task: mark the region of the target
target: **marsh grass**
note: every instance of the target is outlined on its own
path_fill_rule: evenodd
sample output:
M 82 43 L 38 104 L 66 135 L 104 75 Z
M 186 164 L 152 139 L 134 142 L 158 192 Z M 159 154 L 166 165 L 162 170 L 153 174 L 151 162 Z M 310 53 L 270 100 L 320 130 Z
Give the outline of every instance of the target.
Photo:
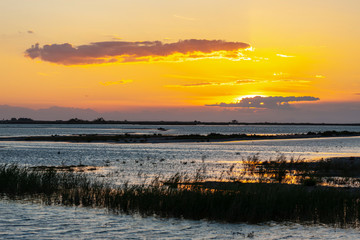
M 288 159 L 283 155 L 281 154 L 273 160 L 261 161 L 256 154 L 245 159 L 242 159 L 242 174 L 234 173 L 238 175 L 238 181 L 247 182 L 251 178 L 254 182 L 279 183 L 302 184 L 309 186 L 321 184 L 319 185 L 342 186 L 349 187 L 360 186 L 360 157 L 346 157 L 322 159 L 314 161 L 307 161 L 301 158 L 292 158 Z
M 257 223 L 271 221 L 288 221 L 306 223 L 322 223 L 345 227 L 352 226 L 358 226 L 360 206 L 360 191 L 356 188 L 336 188 L 317 186 L 310 187 L 301 185 L 294 185 L 274 183 L 255 183 L 190 181 L 187 176 L 179 174 L 165 180 L 156 177 L 150 185 L 134 185 L 124 184 L 120 186 L 114 186 L 89 177 L 83 173 L 56 172 L 52 170 L 40 171 L 14 165 L 0 165 L 0 192 L 8 197 L 41 199 L 44 204 L 58 204 L 70 206 L 96 207 L 105 208 L 112 212 L 129 214 L 138 213 L 145 216 L 152 215 L 191 219 L 205 219 L 226 222 L 240 222 Z

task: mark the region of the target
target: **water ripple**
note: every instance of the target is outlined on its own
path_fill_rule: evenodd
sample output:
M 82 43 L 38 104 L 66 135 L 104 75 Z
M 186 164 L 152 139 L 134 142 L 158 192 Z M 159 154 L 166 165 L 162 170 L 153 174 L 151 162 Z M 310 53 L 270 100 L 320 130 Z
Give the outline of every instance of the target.
M 0 239 L 7 239 L 236 239 L 360 239 L 360 234 L 358 229 L 341 229 L 324 226 L 307 226 L 296 224 L 280 224 L 272 223 L 259 225 L 237 224 L 228 224 L 205 221 L 196 221 L 176 219 L 165 219 L 153 217 L 143 218 L 139 216 L 119 215 L 108 214 L 101 210 L 97 209 L 65 207 L 59 206 L 47 206 L 35 204 L 21 203 L 13 201 L 0 200 L 0 211 L 1 215 L 0 226 Z

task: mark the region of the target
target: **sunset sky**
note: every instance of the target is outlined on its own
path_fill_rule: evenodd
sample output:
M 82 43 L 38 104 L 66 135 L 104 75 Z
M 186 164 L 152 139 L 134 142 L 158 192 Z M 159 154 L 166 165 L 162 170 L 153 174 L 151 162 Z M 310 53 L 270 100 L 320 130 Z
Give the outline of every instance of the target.
M 1 112 L 11 107 L 36 110 L 54 107 L 90 109 L 115 120 L 180 120 L 229 121 L 233 119 L 258 122 L 264 121 L 321 122 L 360 122 L 360 0 L 354 0 L 199 0 L 193 1 L 143 0 L 0 0 L 0 15 L 0 118 L 7 118 L 9 113 Z M 32 118 L 53 118 L 49 115 L 31 115 Z M 15 117 L 25 117 L 20 113 L 13 113 Z M 76 117 L 87 118 L 79 113 Z

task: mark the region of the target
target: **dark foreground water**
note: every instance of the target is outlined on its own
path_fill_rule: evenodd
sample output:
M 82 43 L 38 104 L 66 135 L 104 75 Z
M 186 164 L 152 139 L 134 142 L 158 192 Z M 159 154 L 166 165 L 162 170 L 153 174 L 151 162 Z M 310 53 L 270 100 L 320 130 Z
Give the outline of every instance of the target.
M 0 203 L 0 239 L 359 239 L 360 235 L 359 231 L 355 229 L 343 229 L 317 225 L 313 226 L 307 226 L 296 224 L 281 224 L 271 223 L 259 225 L 237 224 L 227 224 L 205 221 L 194 221 L 175 219 L 163 219 L 152 217 L 143 218 L 139 216 L 119 215 L 107 214 L 103 210 L 95 209 L 80 208 L 56 206 L 46 206 L 38 204 L 33 204 L 2 200 Z

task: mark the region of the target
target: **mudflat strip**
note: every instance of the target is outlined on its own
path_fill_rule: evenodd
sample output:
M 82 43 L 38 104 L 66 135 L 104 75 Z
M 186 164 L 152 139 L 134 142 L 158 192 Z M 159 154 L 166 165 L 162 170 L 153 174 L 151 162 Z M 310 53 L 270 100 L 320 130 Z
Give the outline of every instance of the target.
M 0 137 L 0 141 L 40 141 L 63 142 L 100 142 L 123 143 L 162 143 L 185 142 L 218 142 L 256 140 L 298 139 L 301 138 L 317 138 L 340 137 L 353 137 L 360 136 L 360 132 L 336 131 L 327 131 L 325 132 L 310 132 L 302 134 L 268 134 L 270 135 L 262 134 L 223 134 L 211 133 L 207 135 L 192 134 L 188 135 L 172 135 L 152 134 L 154 135 L 146 134 L 90 134 L 68 135 L 35 136 L 7 137 Z

